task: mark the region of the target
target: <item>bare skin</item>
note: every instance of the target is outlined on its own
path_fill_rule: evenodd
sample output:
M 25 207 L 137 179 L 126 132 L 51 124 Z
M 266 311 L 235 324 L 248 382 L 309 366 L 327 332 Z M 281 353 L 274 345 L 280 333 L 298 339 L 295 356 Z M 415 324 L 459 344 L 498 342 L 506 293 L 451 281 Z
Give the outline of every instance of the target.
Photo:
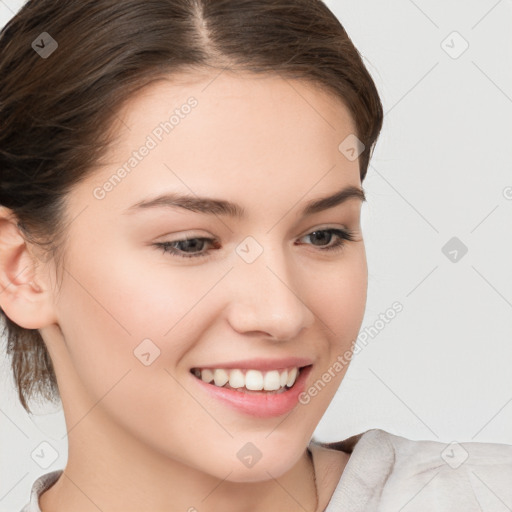
M 309 201 L 329 196 L 347 186 L 361 188 L 358 160 L 348 160 L 337 146 L 355 130 L 352 118 L 340 100 L 309 84 L 270 76 L 241 76 L 225 71 L 218 76 L 185 76 L 183 81 L 160 81 L 141 92 L 120 111 L 115 129 L 120 138 L 92 175 L 69 192 L 66 214 L 70 220 L 63 268 L 56 268 L 53 261 L 37 263 L 37 249 L 26 244 L 5 209 L 0 209 L 0 305 L 9 317 L 24 328 L 39 328 L 54 363 L 68 431 L 69 455 L 64 474 L 40 499 L 41 512 L 188 511 L 206 512 L 321 511 L 332 496 L 349 456 L 335 450 L 315 450 L 314 458 L 319 500 L 306 447 L 348 369 L 331 370 L 338 356 L 351 349 L 359 331 L 366 303 L 367 265 L 360 223 L 361 200 L 355 197 L 306 217 L 300 213 Z M 313 364 L 306 389 L 328 372 L 335 376 L 306 404 L 297 404 L 290 414 L 259 419 L 206 396 L 189 369 L 222 361 L 261 357 L 276 359 L 291 356 L 308 358 Z M 168 191 L 234 201 L 246 210 L 243 218 L 207 214 L 163 206 L 125 214 L 130 205 Z M 115 186 L 104 185 L 144 142 L 156 127 L 192 96 L 199 102 Z M 186 238 L 217 238 L 217 248 L 207 244 L 196 249 L 211 256 L 186 258 L 164 252 L 156 242 L 175 242 Z M 342 228 L 354 234 L 339 251 L 320 251 L 321 247 L 335 245 L 339 237 L 326 233 L 316 244 L 311 232 Z M 240 462 L 236 452 L 249 441 L 258 447 L 263 457 L 250 469 Z M 235 249 L 250 235 L 264 251 L 249 265 Z M 143 365 L 133 352 L 147 338 L 161 351 L 150 365 Z M 100 187 L 105 197 L 94 194 Z
M 338 450 L 330 449 L 312 444 L 311 447 L 315 468 L 315 474 L 317 483 L 318 499 L 318 503 L 315 512 L 321 512 L 325 509 L 337 486 L 344 470 L 350 458 L 350 454 Z

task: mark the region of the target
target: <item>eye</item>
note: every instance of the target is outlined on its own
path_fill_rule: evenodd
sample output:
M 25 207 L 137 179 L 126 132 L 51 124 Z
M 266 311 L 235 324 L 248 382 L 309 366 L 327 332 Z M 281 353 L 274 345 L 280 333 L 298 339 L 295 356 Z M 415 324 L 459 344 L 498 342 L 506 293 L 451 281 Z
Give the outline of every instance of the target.
M 304 236 L 303 238 L 311 237 L 316 242 L 320 242 L 320 245 L 312 244 L 317 246 L 319 251 L 330 252 L 336 252 L 342 250 L 346 244 L 346 241 L 355 241 L 354 233 L 348 230 L 333 228 L 330 229 L 316 230 Z M 331 240 L 333 240 L 333 234 L 336 238 L 334 244 L 328 245 Z M 324 246 L 321 242 L 327 240 L 327 244 Z
M 178 257 L 186 258 L 197 257 L 203 257 L 208 256 L 208 252 L 195 252 L 204 249 L 205 243 L 210 243 L 217 249 L 221 247 L 217 239 L 201 237 L 202 238 L 189 238 L 168 242 L 164 242 L 153 244 L 162 249 L 164 253 L 169 253 Z
M 180 258 L 206 257 L 210 255 L 211 250 L 203 251 L 206 245 L 210 244 L 214 250 L 218 250 L 221 246 L 218 240 L 214 238 L 197 237 L 195 238 L 187 238 L 174 241 L 154 243 L 154 245 L 160 248 L 164 252 Z M 313 241 L 313 245 L 321 252 L 336 252 L 342 250 L 347 241 L 351 241 L 355 240 L 353 231 L 336 228 L 316 230 L 304 236 L 300 239 L 311 237 Z M 334 239 L 334 244 L 328 245 Z M 325 245 L 321 242 L 327 242 Z

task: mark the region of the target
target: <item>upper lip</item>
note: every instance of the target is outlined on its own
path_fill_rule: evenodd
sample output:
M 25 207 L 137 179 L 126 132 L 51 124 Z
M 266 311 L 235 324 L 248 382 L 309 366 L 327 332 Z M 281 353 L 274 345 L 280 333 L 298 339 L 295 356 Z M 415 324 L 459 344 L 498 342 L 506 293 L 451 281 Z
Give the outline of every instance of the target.
M 312 361 L 306 358 L 290 357 L 286 358 L 276 359 L 260 358 L 239 360 L 237 361 L 221 362 L 213 364 L 195 366 L 194 368 L 209 369 L 217 368 L 218 369 L 254 369 L 264 371 L 283 369 L 293 367 L 301 367 L 311 365 Z

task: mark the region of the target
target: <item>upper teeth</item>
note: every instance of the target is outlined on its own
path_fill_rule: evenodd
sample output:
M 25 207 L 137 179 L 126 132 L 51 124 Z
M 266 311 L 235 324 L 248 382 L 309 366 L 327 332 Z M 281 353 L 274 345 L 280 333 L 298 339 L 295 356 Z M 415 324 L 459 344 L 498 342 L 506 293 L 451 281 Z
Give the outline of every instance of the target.
M 194 374 L 205 382 L 209 383 L 213 380 L 215 385 L 221 387 L 228 383 L 231 387 L 236 388 L 245 387 L 249 390 L 265 390 L 269 391 L 276 390 L 284 386 L 291 387 L 294 383 L 299 372 L 298 366 L 282 371 L 274 370 L 263 372 L 252 369 L 247 370 L 235 369 L 225 370 L 227 369 L 195 369 Z

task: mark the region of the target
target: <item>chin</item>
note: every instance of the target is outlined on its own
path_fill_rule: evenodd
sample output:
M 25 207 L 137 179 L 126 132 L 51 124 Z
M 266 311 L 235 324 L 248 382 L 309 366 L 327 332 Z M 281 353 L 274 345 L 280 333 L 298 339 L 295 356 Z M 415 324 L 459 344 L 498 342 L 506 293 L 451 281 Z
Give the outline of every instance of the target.
M 262 448 L 258 450 L 251 443 L 247 443 L 234 452 L 234 458 L 226 463 L 224 476 L 231 471 L 226 480 L 237 482 L 251 482 L 266 481 L 273 477 L 278 478 L 285 474 L 293 468 L 301 458 L 302 452 L 298 447 L 291 453 L 281 445 L 273 447 Z
M 250 483 L 267 481 L 273 478 L 278 478 L 285 474 L 293 467 L 293 463 L 291 460 L 289 464 L 283 463 L 282 460 L 274 464 L 264 463 L 263 459 L 261 459 L 251 468 L 239 467 L 231 468 L 231 472 L 227 478 L 225 477 L 226 473 L 218 478 L 225 478 L 229 481 L 239 483 Z

